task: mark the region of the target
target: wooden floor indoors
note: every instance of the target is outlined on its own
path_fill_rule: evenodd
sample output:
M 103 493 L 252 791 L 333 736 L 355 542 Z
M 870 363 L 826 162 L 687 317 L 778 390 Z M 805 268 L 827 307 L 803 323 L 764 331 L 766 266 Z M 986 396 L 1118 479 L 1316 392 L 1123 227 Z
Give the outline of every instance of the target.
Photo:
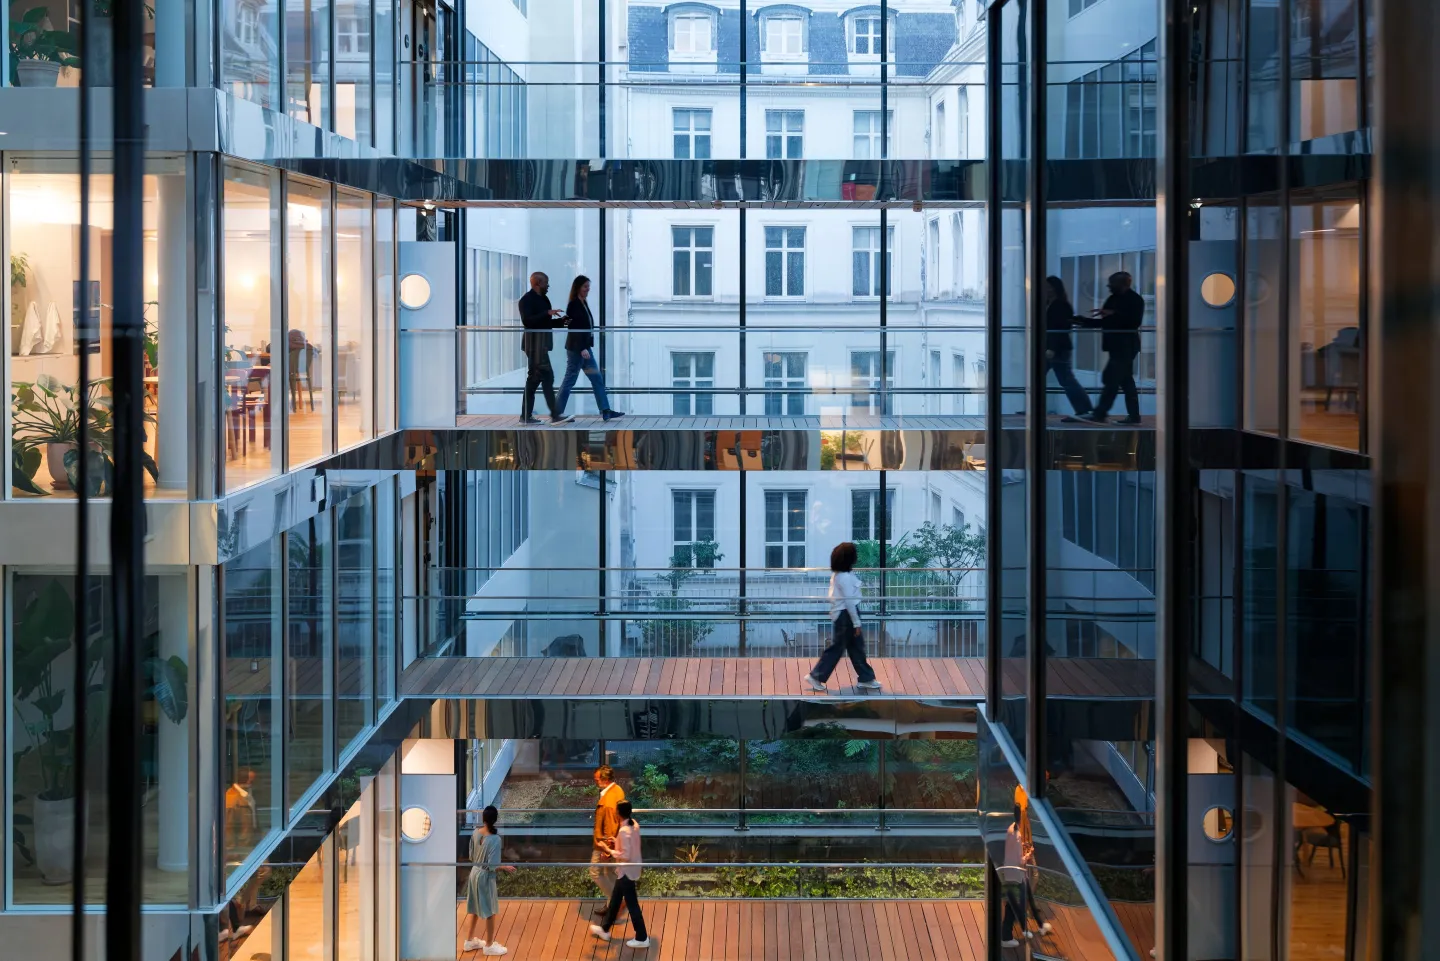
M 985 431 L 985 422 L 982 416 L 937 414 L 885 415 L 857 413 L 843 416 L 722 415 L 686 416 L 663 414 L 633 414 L 606 423 L 599 415 L 580 415 L 560 428 L 571 430 L 639 431 L 652 430 L 908 430 Z M 556 430 L 542 412 L 539 424 L 525 425 L 520 422 L 517 414 L 462 414 L 457 417 L 456 426 L 463 429 L 496 430 Z M 1053 416 L 1046 421 L 1048 430 L 1154 430 L 1154 417 L 1146 415 L 1136 427 L 1121 425 L 1113 420 L 1103 426 L 1084 422 L 1066 423 Z M 1005 428 L 1024 429 L 1024 416 L 1008 415 L 1003 422 Z

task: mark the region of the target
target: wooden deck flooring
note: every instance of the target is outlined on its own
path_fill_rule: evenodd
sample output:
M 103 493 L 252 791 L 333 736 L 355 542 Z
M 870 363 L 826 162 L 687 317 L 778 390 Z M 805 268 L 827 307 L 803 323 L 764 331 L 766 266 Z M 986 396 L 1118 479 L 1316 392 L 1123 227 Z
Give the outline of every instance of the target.
M 558 429 L 600 431 L 734 430 L 739 431 L 902 430 L 985 431 L 984 417 L 971 415 L 894 415 L 854 414 L 843 416 L 741 416 L 737 415 L 689 416 L 632 414 L 607 423 L 597 415 L 581 415 Z M 467 414 L 458 416 L 456 426 L 461 429 L 543 431 L 556 430 L 543 415 L 540 425 L 521 424 L 517 415 L 499 414 Z M 1154 430 L 1154 417 L 1146 416 L 1138 426 L 1119 425 L 1114 422 L 1104 425 L 1061 422 L 1056 416 L 1048 419 L 1047 430 L 1078 431 Z M 1003 426 L 1012 429 L 1024 429 L 1024 417 L 1012 415 L 1003 419 Z
M 982 699 L 985 691 L 985 664 L 982 658 L 874 658 L 870 660 L 883 687 L 880 692 L 860 692 L 852 666 L 843 661 L 830 679 L 828 695 L 810 692 L 803 679 L 813 665 L 813 659 L 786 657 L 601 658 L 438 657 L 418 661 L 401 675 L 401 696 L 444 698 L 722 698 L 829 697 Z M 1049 664 L 1048 697 L 1146 699 L 1154 696 L 1154 661 L 1131 659 L 1053 659 Z M 1008 658 L 1003 665 L 1009 690 L 1024 690 L 1024 661 Z
M 549 900 L 502 901 L 496 938 L 516 961 L 788 961 L 984 961 L 985 911 L 983 902 L 950 900 L 751 900 L 642 900 L 651 946 L 646 950 L 630 949 L 623 944 L 633 933 L 627 921 L 614 927 L 610 944 L 593 939 L 588 930 L 589 914 L 599 901 Z M 1108 961 L 1113 957 L 1084 907 L 1045 907 L 1041 911 L 1055 925 L 1051 934 L 1030 941 L 1035 956 L 1079 961 Z M 1120 919 L 1143 957 L 1153 944 L 1153 913 L 1149 905 L 1125 905 Z M 479 951 L 462 951 L 464 903 L 457 908 L 457 960 L 484 961 Z M 1024 957 L 1023 948 L 1004 950 L 1006 959 Z M 483 922 L 477 922 L 477 936 L 484 936 Z

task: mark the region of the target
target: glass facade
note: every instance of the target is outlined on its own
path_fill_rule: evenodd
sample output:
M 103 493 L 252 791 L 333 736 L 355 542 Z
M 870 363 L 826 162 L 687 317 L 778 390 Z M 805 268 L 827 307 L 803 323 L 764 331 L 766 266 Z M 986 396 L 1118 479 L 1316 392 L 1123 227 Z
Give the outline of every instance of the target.
M 1394 637 L 1426 637 L 1422 553 L 1386 554 L 1423 526 L 1432 294 L 1427 225 L 1406 220 L 1395 178 L 1420 175 L 1434 116 L 1386 128 L 1403 109 L 1380 53 L 1399 9 L 1425 38 L 1435 14 L 1413 0 L 1210 0 L 1175 22 L 1155 0 L 883 0 L 878 4 L 533 0 L 242 0 L 147 7 L 139 51 L 114 51 L 112 5 L 37 1 L 14 7 L 0 85 L 0 246 L 12 264 L 0 372 L 9 401 L 0 565 L 4 850 L 0 855 L 0 937 L 34 921 L 53 948 L 71 898 L 76 811 L 89 832 L 83 894 L 98 908 L 119 784 L 139 799 L 140 902 L 155 911 L 143 954 L 272 961 L 461 957 L 472 832 L 487 803 L 501 807 L 500 935 L 557 958 L 587 942 L 574 902 L 591 900 L 596 768 L 610 767 L 647 829 L 642 894 L 670 948 L 702 929 L 694 957 L 755 926 L 749 946 L 846 950 L 824 934 L 848 911 L 890 957 L 1364 958 L 1395 931 L 1393 796 L 1375 788 L 1397 762 L 1378 735 L 1430 665 Z M 118 511 L 116 429 L 126 285 L 116 263 L 139 264 L 142 596 L 115 593 L 136 560 L 104 537 Z M 82 212 L 77 85 L 113 87 L 117 68 L 140 61 L 147 128 L 137 188 L 103 93 Z M 135 770 L 114 771 L 104 753 L 121 611 L 139 611 L 140 721 Z M 863 657 L 811 674 L 839 634 L 831 550 L 853 543 Z M 553 329 L 522 325 L 520 299 L 548 289 Z M 142 251 L 124 250 L 125 213 L 138 217 Z M 95 49 L 76 55 L 82 17 Z

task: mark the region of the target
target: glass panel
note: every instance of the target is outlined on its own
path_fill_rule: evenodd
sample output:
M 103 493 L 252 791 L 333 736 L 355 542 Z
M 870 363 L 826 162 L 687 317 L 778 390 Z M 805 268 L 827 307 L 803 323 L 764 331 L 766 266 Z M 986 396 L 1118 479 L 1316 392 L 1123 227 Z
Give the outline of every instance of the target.
M 220 12 L 221 57 L 220 76 L 222 85 L 234 96 L 255 102 L 268 109 L 279 109 L 278 98 L 280 39 L 278 5 L 257 3 L 252 0 L 223 0 Z
M 223 574 L 225 639 L 223 652 L 224 714 L 224 857 L 227 877 L 280 825 L 279 806 L 282 636 L 284 629 L 281 541 L 279 537 L 225 564 Z
M 376 509 L 375 555 L 377 568 L 376 587 L 376 703 L 381 708 L 396 697 L 396 621 L 398 606 L 398 580 L 396 574 L 399 560 L 396 482 L 388 478 L 375 487 Z
M 273 281 L 278 245 L 280 185 L 278 174 L 227 162 L 225 169 L 223 228 L 224 295 L 222 364 L 225 386 L 225 422 L 222 434 L 225 451 L 225 490 L 233 491 L 280 472 L 282 447 L 277 431 L 282 414 L 273 406 L 274 364 L 272 345 L 282 342 L 278 284 Z
M 289 302 L 285 368 L 288 409 L 287 426 L 287 463 L 291 468 L 318 459 L 334 450 L 329 402 L 330 367 L 331 269 L 328 240 L 331 226 L 330 187 L 292 179 L 287 183 L 287 261 L 286 284 Z
M 336 555 L 338 582 L 337 596 L 339 656 L 338 669 L 339 687 L 336 705 L 336 725 L 339 751 L 343 753 L 373 720 L 374 623 L 375 607 L 374 587 L 376 546 L 372 490 L 368 488 L 349 497 L 336 511 L 337 536 Z
M 1359 450 L 1362 372 L 1365 361 L 1360 312 L 1361 273 L 1360 254 L 1361 208 L 1358 194 L 1351 189 L 1340 195 L 1313 200 L 1303 195 L 1291 201 L 1290 275 L 1292 288 L 1290 334 L 1291 391 L 1290 434 L 1305 440 L 1351 450 Z
M 335 921 L 332 905 L 335 863 L 333 850 L 334 836 L 330 835 L 290 883 L 286 891 L 286 958 L 290 961 L 332 961 L 335 957 L 334 945 Z
M 368 146 L 371 140 L 372 110 L 372 88 L 370 76 L 372 49 L 370 21 L 373 0 L 348 0 L 343 4 L 337 4 L 336 11 L 334 65 L 335 77 L 335 132 Z
M 337 196 L 336 223 L 336 335 L 335 339 L 336 367 L 337 449 L 342 449 L 374 436 L 374 346 L 376 342 L 372 311 L 375 286 L 375 237 L 370 196 L 340 191 Z
M 323 128 L 329 126 L 328 87 L 330 64 L 330 0 L 285 0 L 287 111 L 292 118 Z
M 377 378 L 375 394 L 376 432 L 380 435 L 396 428 L 397 339 L 395 286 L 397 252 L 395 206 L 393 201 L 381 197 L 376 206 L 376 238 L 375 248 L 376 302 L 377 306 L 375 344 Z
M 331 548 L 330 515 L 320 515 L 293 528 L 287 536 L 286 567 L 288 579 L 286 681 L 286 805 L 293 813 L 298 802 L 332 766 L 334 755 L 334 606 L 333 601 L 334 555 Z
M 361 796 L 352 801 L 335 830 L 337 867 L 335 924 L 336 958 L 361 959 L 374 958 L 376 953 L 377 911 L 376 863 L 377 859 L 377 798 L 383 778 L 368 774 L 357 778 Z M 336 807 L 343 806 L 350 798 L 341 796 Z
M 1281 293 L 1281 258 L 1286 256 L 1281 236 L 1280 211 L 1273 198 L 1251 199 L 1246 207 L 1245 282 L 1245 410 L 1244 425 L 1246 429 L 1273 434 L 1279 432 L 1281 424 L 1279 380 L 1274 374 L 1283 366 L 1279 309 Z

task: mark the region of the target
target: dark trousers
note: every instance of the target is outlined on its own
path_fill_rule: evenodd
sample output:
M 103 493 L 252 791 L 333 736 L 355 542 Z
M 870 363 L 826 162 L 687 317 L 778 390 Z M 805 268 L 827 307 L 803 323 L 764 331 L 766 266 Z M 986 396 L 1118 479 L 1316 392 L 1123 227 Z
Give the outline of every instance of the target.
M 1120 391 L 1124 392 L 1127 414 L 1130 419 L 1138 420 L 1140 416 L 1139 396 L 1134 376 L 1135 353 L 1110 351 L 1106 365 L 1102 372 L 1102 380 L 1103 388 L 1099 400 L 1094 409 L 1094 415 L 1103 417 L 1107 415 Z
M 842 656 L 847 653 L 861 683 L 868 683 L 876 678 L 866 656 L 863 635 L 854 625 L 848 611 L 842 611 L 835 620 L 832 643 L 825 650 L 810 674 L 822 683 L 828 680 Z
M 1043 926 L 1044 922 L 1038 909 L 1038 900 L 1035 895 L 1034 888 L 1028 877 L 1024 887 L 1025 893 L 1025 904 L 1038 926 Z
M 535 349 L 526 352 L 528 362 L 526 382 L 522 406 L 522 419 L 533 416 L 536 388 L 543 386 L 544 395 L 552 417 L 559 413 L 554 388 L 554 372 L 550 362 L 548 350 Z
M 1075 376 L 1072 365 L 1072 351 L 1052 351 L 1047 363 L 1049 371 L 1053 372 L 1059 385 L 1063 389 L 1076 415 L 1087 414 L 1091 409 L 1090 398 Z
M 631 919 L 635 940 L 647 941 L 647 931 L 640 905 L 635 880 L 619 875 L 615 881 L 604 916 L 599 920 L 599 926 L 608 932 L 615 923 L 619 912 L 622 897 Z
M 1003 940 L 1018 940 L 1025 929 L 1025 886 L 1017 882 L 1002 882 L 1002 896 L 1004 901 L 1001 932 Z

